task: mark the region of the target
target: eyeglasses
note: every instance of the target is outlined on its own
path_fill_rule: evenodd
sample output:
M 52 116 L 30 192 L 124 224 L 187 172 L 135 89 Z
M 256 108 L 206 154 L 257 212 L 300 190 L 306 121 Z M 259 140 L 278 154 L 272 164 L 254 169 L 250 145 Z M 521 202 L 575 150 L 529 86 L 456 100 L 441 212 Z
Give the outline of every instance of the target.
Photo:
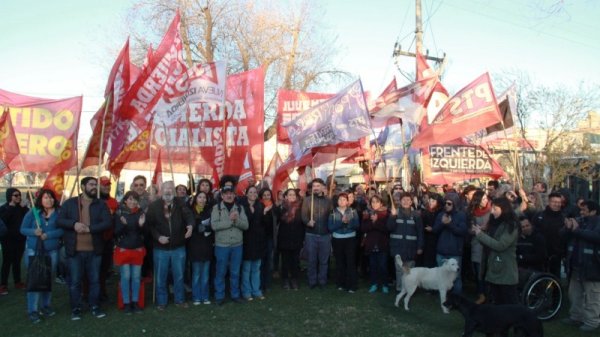
M 142 183 L 138 183 L 140 184 L 134 184 L 135 187 L 143 187 L 146 185 Z
M 446 202 L 445 205 L 449 206 L 453 206 L 453 203 L 451 202 Z
M 14 194 L 11 196 L 16 197 L 21 197 L 21 194 Z

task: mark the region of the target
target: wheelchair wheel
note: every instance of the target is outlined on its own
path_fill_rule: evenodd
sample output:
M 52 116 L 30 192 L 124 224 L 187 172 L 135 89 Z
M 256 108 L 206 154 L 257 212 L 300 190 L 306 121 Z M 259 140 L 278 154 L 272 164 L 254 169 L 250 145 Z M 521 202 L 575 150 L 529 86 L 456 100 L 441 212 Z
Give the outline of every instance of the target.
M 554 317 L 560 309 L 562 304 L 562 290 L 558 281 L 553 274 L 543 274 L 533 275 L 522 290 L 522 303 L 532 310 L 537 312 L 537 317 L 541 320 L 548 320 Z

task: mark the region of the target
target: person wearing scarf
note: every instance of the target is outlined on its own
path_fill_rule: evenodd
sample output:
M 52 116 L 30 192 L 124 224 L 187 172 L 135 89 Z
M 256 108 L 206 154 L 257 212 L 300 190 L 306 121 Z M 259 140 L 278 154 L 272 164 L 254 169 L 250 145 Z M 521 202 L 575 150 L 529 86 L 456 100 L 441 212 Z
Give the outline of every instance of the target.
M 304 243 L 305 227 L 303 223 L 300 210 L 302 203 L 295 189 L 287 189 L 284 194 L 284 200 L 281 206 L 276 209 L 279 226 L 277 233 L 277 248 L 281 255 L 282 262 L 281 267 L 281 276 L 283 283 L 282 285 L 285 290 L 290 289 L 298 290 L 299 286 L 298 281 L 300 273 L 300 251 Z
M 480 226 L 484 231 L 487 227 L 487 224 L 489 220 L 491 208 L 491 203 L 487 195 L 484 191 L 479 189 L 473 195 L 467 209 L 467 222 L 469 227 L 476 226 Z M 482 261 L 483 248 L 480 242 L 473 236 L 470 241 L 471 243 L 471 262 L 476 283 L 476 288 L 478 296 L 476 303 L 483 304 L 486 299 L 485 293 L 484 270 L 481 269 Z
M 141 270 L 146 250 L 144 246 L 144 234 L 145 214 L 139 207 L 139 195 L 133 191 L 129 191 L 123 197 L 119 208 L 115 214 L 115 229 L 116 245 L 113 256 L 114 264 L 119 266 L 120 282 L 120 288 L 123 300 L 124 307 L 123 312 L 128 314 L 141 312 L 142 309 L 139 303 L 139 296 L 141 284 Z

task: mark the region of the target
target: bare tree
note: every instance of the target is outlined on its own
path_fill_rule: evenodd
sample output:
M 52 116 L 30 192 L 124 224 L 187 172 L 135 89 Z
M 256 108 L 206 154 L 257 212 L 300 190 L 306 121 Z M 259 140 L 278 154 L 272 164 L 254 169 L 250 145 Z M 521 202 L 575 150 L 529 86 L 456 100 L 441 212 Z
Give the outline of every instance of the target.
M 345 77 L 347 73 L 336 68 L 333 63 L 337 50 L 336 37 L 323 26 L 321 14 L 317 1 L 305 0 L 283 2 L 272 0 L 258 2 L 239 0 L 161 0 L 153 1 L 143 0 L 137 2 L 130 11 L 129 20 L 135 43 L 133 47 L 136 61 L 143 59 L 149 44 L 154 41 L 155 45 L 178 8 L 181 14 L 181 32 L 187 64 L 195 62 L 203 63 L 218 60 L 227 60 L 229 73 L 236 73 L 262 66 L 265 70 L 265 125 L 273 125 L 276 115 L 276 93 L 279 88 L 302 90 L 309 90 L 328 81 L 337 81 Z M 271 127 L 264 132 L 266 136 L 272 133 Z

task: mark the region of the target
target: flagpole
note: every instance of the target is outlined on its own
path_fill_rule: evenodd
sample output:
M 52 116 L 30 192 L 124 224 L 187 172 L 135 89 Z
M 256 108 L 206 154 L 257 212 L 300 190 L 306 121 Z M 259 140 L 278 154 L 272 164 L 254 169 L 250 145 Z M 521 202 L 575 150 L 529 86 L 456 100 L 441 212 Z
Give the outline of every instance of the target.
M 103 159 L 104 155 L 103 154 L 103 148 L 105 128 L 105 124 L 106 116 L 108 112 L 108 109 L 111 103 L 113 93 L 111 92 L 106 99 L 105 103 L 105 107 L 103 115 L 101 122 L 101 131 L 98 158 L 99 156 L 99 162 L 97 172 L 97 176 L 99 180 L 100 178 L 101 172 Z M 98 188 L 97 191 L 97 197 L 100 198 L 100 188 Z
M 191 149 L 191 133 L 188 116 L 188 112 L 186 108 L 185 116 L 185 120 L 187 131 L 187 137 L 188 148 L 187 146 L 188 154 L 188 178 L 190 181 L 190 186 L 191 192 L 192 196 L 195 192 L 195 185 L 194 187 L 192 168 L 191 161 L 193 157 L 192 158 Z
M 509 145 L 509 150 L 508 148 L 509 153 L 508 157 L 515 172 L 514 179 L 515 177 L 515 184 L 518 183 L 522 189 L 522 186 L 523 188 L 522 182 L 520 179 L 516 165 L 511 155 L 510 154 L 510 147 L 509 143 L 508 142 L 508 138 L 503 118 L 502 117 L 501 124 L 505 139 L 507 143 L 507 145 Z
M 314 218 L 314 192 L 312 189 L 312 184 L 311 187 L 311 196 L 310 215 L 310 220 L 312 221 Z M 313 160 L 314 158 L 315 157 L 311 158 L 311 176 L 313 172 L 312 173 L 314 162 Z M 308 188 L 307 189 L 308 191 Z
M 32 181 L 31 177 L 27 172 L 26 176 L 27 178 L 26 180 L 28 184 L 27 189 L 27 195 L 28 195 L 35 221 L 38 229 L 40 228 L 40 221 L 37 215 L 34 210 L 35 206 L 32 194 L 31 193 L 31 185 L 32 187 L 31 179 Z M 23 171 L 25 168 L 25 166 L 22 158 L 20 154 L 18 155 Z
M 149 183 L 150 189 L 150 198 L 153 199 L 154 195 L 154 187 L 152 182 L 153 178 L 152 163 L 152 152 L 153 154 L 152 147 L 152 141 L 150 141 L 148 147 L 149 145 L 149 157 L 148 166 L 150 181 L 150 185 Z M 151 126 L 150 139 L 152 139 L 152 131 L 153 125 Z M 157 163 L 159 159 L 160 161 L 160 156 L 157 156 Z M 167 136 L 165 133 L 165 140 Z
M 170 168 L 170 170 L 172 178 L 173 183 L 175 183 L 174 173 L 173 166 L 172 158 L 171 157 L 170 146 L 169 144 L 167 131 L 165 123 L 164 122 L 162 123 L 165 135 L 166 145 L 167 152 Z
M 333 187 L 335 179 L 336 166 L 337 162 L 338 149 L 336 146 L 335 158 L 334 156 L 333 166 L 333 170 L 329 184 L 329 189 L 328 194 L 329 198 L 331 198 L 333 193 Z

